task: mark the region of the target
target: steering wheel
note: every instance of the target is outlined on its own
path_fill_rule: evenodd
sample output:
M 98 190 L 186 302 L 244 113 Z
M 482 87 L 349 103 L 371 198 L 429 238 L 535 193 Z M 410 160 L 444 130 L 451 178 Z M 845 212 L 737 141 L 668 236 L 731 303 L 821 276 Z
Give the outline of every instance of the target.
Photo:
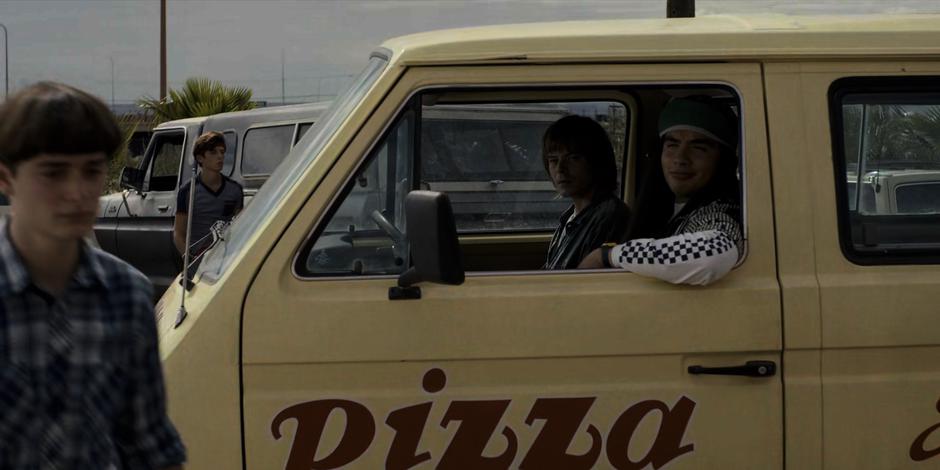
M 371 218 L 383 232 L 384 232 L 397 244 L 401 244 L 405 242 L 405 235 L 393 225 L 388 220 L 379 210 L 373 210 L 370 215 Z

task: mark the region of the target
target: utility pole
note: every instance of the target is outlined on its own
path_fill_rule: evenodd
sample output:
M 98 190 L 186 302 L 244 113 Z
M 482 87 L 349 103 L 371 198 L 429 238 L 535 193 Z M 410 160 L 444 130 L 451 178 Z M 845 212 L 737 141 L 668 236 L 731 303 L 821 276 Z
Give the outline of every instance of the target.
M 0 23 L 0 28 L 2 28 L 4 33 L 4 70 L 5 74 L 4 78 L 5 92 L 4 98 L 6 99 L 8 97 L 9 89 L 8 59 L 9 52 L 8 41 L 8 34 L 6 26 Z
M 166 0 L 160 0 L 160 90 L 159 95 L 160 99 L 165 99 L 167 95 L 167 84 L 166 61 Z
M 114 95 L 115 81 L 115 74 L 114 61 L 113 56 L 109 56 L 109 59 L 111 67 L 111 104 L 112 112 L 114 111 L 115 101 Z
M 285 50 L 286 49 L 282 48 L 281 53 L 281 71 L 282 93 L 282 104 L 286 104 L 285 80 Z
M 667 18 L 688 18 L 695 17 L 695 0 L 667 0 Z

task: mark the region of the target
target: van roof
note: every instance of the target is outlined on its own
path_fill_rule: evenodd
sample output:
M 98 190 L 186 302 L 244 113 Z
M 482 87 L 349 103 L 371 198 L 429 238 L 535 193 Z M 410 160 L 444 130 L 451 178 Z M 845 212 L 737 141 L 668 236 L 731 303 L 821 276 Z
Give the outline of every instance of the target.
M 156 129 L 168 127 L 187 126 L 193 124 L 200 124 L 208 118 L 205 116 L 201 116 L 199 117 L 195 117 L 175 120 L 162 122 L 155 127 Z
M 218 130 L 230 128 L 246 128 L 257 123 L 274 123 L 278 122 L 305 119 L 315 120 L 328 108 L 331 102 L 304 103 L 303 104 L 257 108 L 252 110 L 221 113 L 209 116 L 204 125 L 205 130 Z
M 213 123 L 217 126 L 234 127 L 247 127 L 245 123 L 251 124 L 257 122 L 274 122 L 301 119 L 307 117 L 316 118 L 326 110 L 331 102 L 324 102 L 306 103 L 291 105 L 266 107 L 240 111 L 221 113 L 209 116 L 204 116 L 168 121 L 159 124 L 156 128 L 180 126 L 186 126 L 192 124 Z
M 825 59 L 875 55 L 900 58 L 911 56 L 940 58 L 940 15 L 881 15 L 793 16 L 773 14 L 752 16 L 717 15 L 688 18 L 582 21 L 489 26 L 435 31 L 404 36 L 388 40 L 381 47 L 392 53 L 394 62 L 400 65 L 415 65 L 477 63 L 540 63 L 610 61 L 635 62 L 693 60 L 699 61 L 809 58 Z

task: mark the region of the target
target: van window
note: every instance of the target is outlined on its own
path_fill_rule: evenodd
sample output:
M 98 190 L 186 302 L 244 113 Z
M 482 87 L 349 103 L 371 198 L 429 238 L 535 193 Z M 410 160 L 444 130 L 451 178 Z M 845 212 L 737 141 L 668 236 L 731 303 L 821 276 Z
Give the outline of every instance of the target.
M 182 130 L 159 132 L 154 135 L 152 147 L 152 157 L 144 162 L 150 163 L 149 191 L 175 191 L 184 146 L 185 134 Z
M 464 235 L 507 234 L 536 236 L 527 246 L 526 262 L 499 262 L 503 269 L 535 269 L 543 263 L 549 236 L 558 224 L 558 218 L 571 202 L 557 195 L 542 163 L 542 136 L 549 125 L 568 114 L 579 113 L 595 119 L 608 129 L 621 169 L 628 126 L 627 107 L 619 101 L 592 102 L 490 103 L 417 105 L 402 116 L 370 155 L 349 184 L 339 206 L 332 211 L 327 224 L 296 267 L 302 275 L 317 276 L 398 274 L 407 267 L 407 237 L 402 209 L 405 195 L 411 190 L 420 188 L 446 192 L 451 200 L 458 232 Z M 412 121 L 415 114 L 420 114 L 419 136 L 414 134 Z M 468 270 L 478 265 L 470 261 Z M 412 173 L 419 178 L 412 182 Z
M 840 80 L 834 84 L 830 94 L 833 120 L 833 136 L 837 185 L 846 185 L 836 193 L 845 195 L 845 200 L 839 199 L 839 221 L 843 250 L 849 259 L 860 264 L 881 263 L 917 263 L 940 262 L 940 94 L 934 92 L 940 79 L 920 77 L 912 78 L 866 78 Z
M 626 124 L 622 119 L 617 127 L 606 126 L 611 115 L 626 116 L 625 105 L 614 102 L 585 103 L 467 104 L 459 105 L 448 104 L 423 107 L 421 130 L 421 184 L 423 188 L 447 193 L 450 198 L 458 231 L 462 233 L 483 232 L 552 231 L 557 225 L 559 216 L 571 203 L 558 196 L 546 172 L 542 159 L 542 138 L 549 125 L 566 115 L 580 113 L 590 116 L 606 127 L 611 140 L 619 143 L 619 151 L 615 150 L 618 160 L 618 168 L 622 168 L 623 144 Z
M 538 271 L 544 263 L 551 238 L 571 200 L 558 196 L 542 163 L 542 138 L 548 126 L 566 115 L 588 116 L 605 129 L 612 145 L 618 170 L 616 194 L 629 201 L 641 192 L 650 209 L 672 211 L 672 196 L 655 199 L 662 190 L 669 191 L 659 169 L 660 140 L 653 126 L 636 126 L 635 110 L 646 109 L 654 123 L 663 105 L 675 96 L 705 95 L 730 102 L 738 100 L 733 91 L 725 87 L 640 85 L 635 87 L 567 90 L 459 91 L 435 90 L 415 97 L 347 182 L 345 188 L 296 258 L 295 271 L 300 277 L 390 275 L 403 272 L 410 260 L 402 207 L 404 198 L 411 190 L 428 189 L 449 195 L 461 247 L 464 267 L 467 272 Z M 658 219 L 646 223 L 655 229 Z
M 412 163 L 414 154 L 413 139 L 414 114 L 409 112 L 402 116 L 368 158 L 365 166 L 358 171 L 352 185 L 348 188 L 341 204 L 332 214 L 330 221 L 309 252 L 302 270 L 309 275 L 348 275 L 399 274 L 405 269 L 408 256 L 408 247 L 404 232 L 404 199 L 410 189 Z
M 276 126 L 253 128 L 247 131 L 244 138 L 244 146 L 242 154 L 241 171 L 243 175 L 268 175 L 278 166 L 291 149 L 295 126 L 293 124 Z

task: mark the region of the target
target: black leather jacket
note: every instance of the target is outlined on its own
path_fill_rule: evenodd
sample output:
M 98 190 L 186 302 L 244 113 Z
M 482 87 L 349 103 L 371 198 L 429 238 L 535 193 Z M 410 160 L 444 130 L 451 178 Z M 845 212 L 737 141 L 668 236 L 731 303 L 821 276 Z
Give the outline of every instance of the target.
M 631 215 L 630 208 L 616 197 L 611 195 L 594 202 L 575 217 L 571 222 L 567 222 L 574 210 L 573 205 L 560 215 L 559 225 L 553 236 L 543 269 L 575 269 L 584 257 L 604 243 L 609 242 L 619 243 L 625 241 L 626 231 Z

